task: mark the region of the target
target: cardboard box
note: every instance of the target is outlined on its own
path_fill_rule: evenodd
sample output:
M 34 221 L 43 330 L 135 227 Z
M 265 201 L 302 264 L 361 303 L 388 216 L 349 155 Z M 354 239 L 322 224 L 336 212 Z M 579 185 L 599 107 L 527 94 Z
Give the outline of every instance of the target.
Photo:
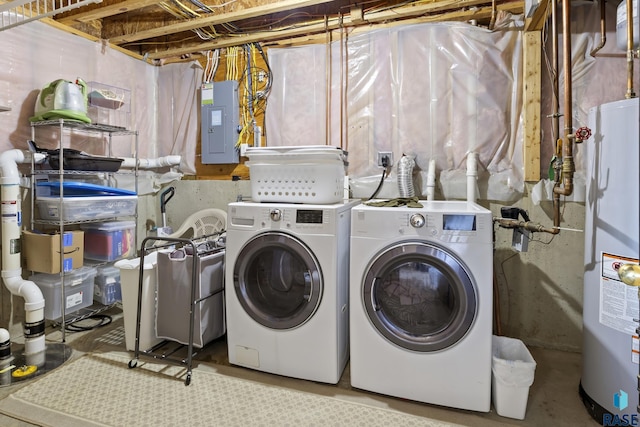
M 23 250 L 27 269 L 32 271 L 53 274 L 60 273 L 60 233 L 45 234 L 23 231 Z M 79 268 L 83 266 L 84 250 L 84 233 L 82 230 L 65 232 L 63 236 L 64 252 L 64 271 L 67 272 Z

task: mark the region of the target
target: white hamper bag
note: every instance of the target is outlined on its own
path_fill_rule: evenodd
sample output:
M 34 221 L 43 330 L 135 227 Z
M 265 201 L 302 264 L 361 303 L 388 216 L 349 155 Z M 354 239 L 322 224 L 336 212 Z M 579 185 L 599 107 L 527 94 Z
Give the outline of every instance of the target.
M 158 281 L 156 301 L 156 333 L 158 337 L 189 345 L 190 313 L 191 302 L 195 300 L 193 319 L 194 324 L 193 347 L 200 348 L 226 333 L 224 309 L 224 248 L 209 249 L 204 245 L 199 245 L 196 256 L 196 281 L 192 282 L 193 262 L 192 247 L 188 245 L 180 249 L 158 251 Z M 192 301 L 192 284 L 195 288 L 195 295 Z
M 533 383 L 536 365 L 535 361 L 522 341 L 518 339 L 493 335 L 492 340 L 492 348 L 493 352 L 492 363 L 492 393 L 493 403 L 498 415 L 516 419 L 524 419 L 528 400 L 529 388 Z

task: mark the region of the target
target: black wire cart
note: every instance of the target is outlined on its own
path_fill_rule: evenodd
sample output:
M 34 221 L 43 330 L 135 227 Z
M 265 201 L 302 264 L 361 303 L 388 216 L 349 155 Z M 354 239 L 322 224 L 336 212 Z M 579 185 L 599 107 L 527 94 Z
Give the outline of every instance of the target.
M 223 292 L 224 288 L 224 283 L 205 296 L 201 296 L 197 293 L 200 271 L 198 264 L 202 254 L 220 253 L 224 258 L 224 240 L 222 236 L 223 232 L 218 232 L 213 234 L 202 236 L 192 239 L 163 236 L 150 236 L 145 238 L 141 244 L 139 273 L 135 344 L 134 358 L 128 362 L 129 368 L 135 368 L 141 355 L 149 356 L 155 359 L 165 360 L 177 364 L 186 365 L 187 371 L 185 382 L 187 386 L 191 383 L 193 357 L 195 356 L 194 347 L 195 315 L 198 304 Z M 178 340 L 183 344 L 168 352 L 158 350 L 165 346 L 167 340 L 163 341 L 149 349 L 145 350 L 140 349 L 141 314 L 143 302 L 143 292 L 144 258 L 149 252 L 171 248 L 183 248 L 187 254 L 191 256 L 191 276 L 188 338 L 186 342 Z M 173 355 L 185 344 L 187 348 L 187 357 L 177 358 Z M 224 281 L 224 271 L 220 280 Z M 159 281 L 164 278 L 159 277 Z

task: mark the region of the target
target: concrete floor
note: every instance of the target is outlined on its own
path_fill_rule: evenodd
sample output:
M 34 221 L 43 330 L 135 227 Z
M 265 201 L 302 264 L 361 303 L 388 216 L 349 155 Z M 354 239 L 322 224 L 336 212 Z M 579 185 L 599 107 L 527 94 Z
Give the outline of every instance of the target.
M 375 406 L 379 406 L 433 419 L 474 427 L 495 426 L 595 426 L 599 425 L 586 411 L 578 394 L 581 368 L 581 354 L 538 348 L 529 349 L 537 363 L 534 383 L 530 389 L 525 420 L 518 420 L 499 416 L 493 407 L 489 413 L 480 413 L 453 409 L 409 401 L 353 389 L 349 385 L 349 365 L 346 369 L 338 385 L 329 385 L 283 377 L 229 365 L 226 350 L 226 341 L 224 337 L 207 346 L 199 352 L 194 360 L 194 381 L 197 380 L 197 369 L 211 369 L 224 374 L 308 392 L 337 397 Z M 78 357 L 84 353 L 94 351 L 124 351 L 124 331 L 121 309 L 115 308 L 108 312 L 114 319 L 110 325 L 86 332 L 66 332 L 66 343 L 73 351 L 71 358 Z M 22 427 L 34 425 L 0 415 L 0 425 L 4 427 Z M 0 388 L 0 398 L 4 397 L 32 381 L 24 381 L 19 383 Z M 49 327 L 47 333 L 47 342 L 61 342 L 60 330 Z M 120 333 L 122 340 L 116 343 L 100 338 L 108 335 L 113 337 L 115 332 Z

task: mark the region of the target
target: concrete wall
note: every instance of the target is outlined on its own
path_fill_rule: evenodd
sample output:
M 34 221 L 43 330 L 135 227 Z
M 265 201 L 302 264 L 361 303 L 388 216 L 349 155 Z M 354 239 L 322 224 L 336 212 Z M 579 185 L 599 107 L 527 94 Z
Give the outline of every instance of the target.
M 562 231 L 556 236 L 537 232 L 533 235 L 527 252 L 518 252 L 511 247 L 512 231 L 495 227 L 496 244 L 494 268 L 500 300 L 499 308 L 503 335 L 519 338 L 529 345 L 577 352 L 581 350 L 582 334 L 582 287 L 584 248 L 584 236 L 582 232 Z M 250 195 L 249 181 L 202 181 L 191 180 L 174 183 L 176 193 L 167 206 L 167 221 L 175 230 L 189 214 L 207 207 L 216 207 L 226 210 L 227 203 L 235 201 L 238 195 Z M 528 196 L 516 204 L 528 212 L 531 220 L 547 226 L 553 226 L 552 210 L 550 201 L 535 207 Z M 581 230 L 584 226 L 584 203 L 567 203 L 563 211 L 562 226 Z M 499 216 L 501 205 L 479 202 Z
M 578 352 L 581 348 L 584 236 L 582 232 L 562 230 L 556 237 L 538 232 L 533 235 L 527 252 L 518 252 L 511 247 L 512 230 L 495 227 L 495 254 L 494 269 L 500 304 L 499 309 L 502 333 L 507 336 L 519 338 L 529 345 Z M 249 181 L 221 181 L 183 180 L 172 184 L 176 189 L 175 195 L 167 205 L 167 223 L 176 230 L 191 213 L 209 207 L 214 207 L 226 210 L 228 203 L 250 194 Z M 7 325 L 12 336 L 21 336 L 24 317 L 23 298 L 12 296 L 3 285 L 0 290 L 2 324 Z M 161 224 L 158 196 L 142 196 L 138 205 L 138 248 L 146 234 L 147 223 Z M 552 225 L 551 204 L 543 202 L 540 206 L 534 206 L 528 196 L 516 204 L 528 212 L 531 220 L 547 226 Z M 562 225 L 569 228 L 584 229 L 584 203 L 567 203 L 563 210 Z M 501 205 L 479 202 L 493 211 L 495 216 L 499 216 Z M 28 215 L 28 197 L 24 198 L 23 212 Z

